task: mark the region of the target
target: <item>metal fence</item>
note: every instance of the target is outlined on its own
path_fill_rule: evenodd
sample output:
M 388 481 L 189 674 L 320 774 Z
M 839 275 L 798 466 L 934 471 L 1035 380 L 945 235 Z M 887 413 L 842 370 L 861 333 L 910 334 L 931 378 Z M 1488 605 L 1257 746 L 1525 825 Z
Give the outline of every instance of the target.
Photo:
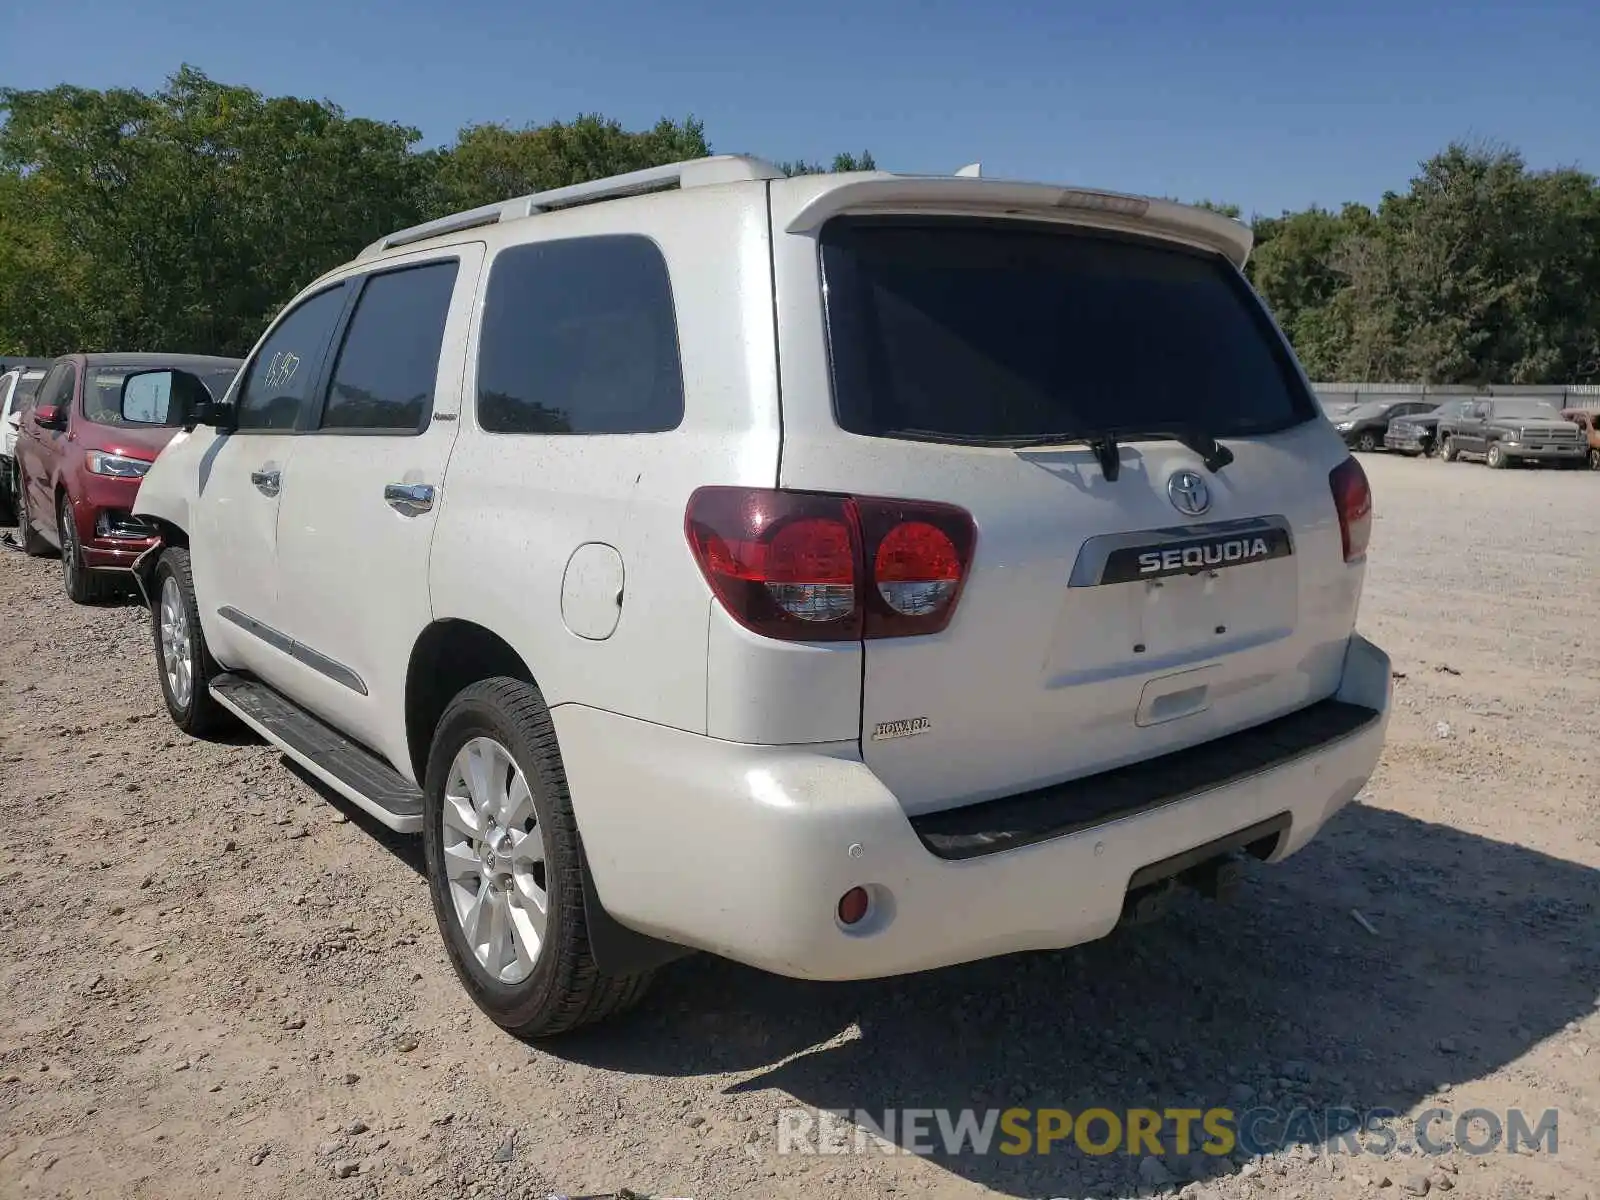
M 1465 396 L 1526 396 L 1550 401 L 1559 408 L 1600 411 L 1600 384 L 1538 385 L 1495 384 L 1478 386 L 1368 382 L 1315 382 L 1312 387 L 1324 403 L 1358 403 L 1412 397 L 1440 402 Z

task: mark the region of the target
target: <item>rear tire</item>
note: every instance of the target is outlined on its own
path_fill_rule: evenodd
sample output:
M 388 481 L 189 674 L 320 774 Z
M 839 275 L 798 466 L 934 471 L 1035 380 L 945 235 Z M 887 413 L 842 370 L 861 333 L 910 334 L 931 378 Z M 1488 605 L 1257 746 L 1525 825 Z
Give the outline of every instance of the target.
M 35 529 L 27 496 L 26 484 L 19 475 L 18 505 L 19 509 L 18 520 L 19 536 L 22 549 L 29 556 L 42 557 L 51 552 L 52 548 L 48 541 Z
M 547 707 L 535 685 L 498 676 L 472 685 L 456 696 L 440 719 L 430 750 L 424 794 L 424 852 L 436 920 L 457 976 L 477 1006 L 499 1026 L 524 1039 L 553 1036 L 615 1016 L 635 1004 L 649 985 L 650 973 L 617 977 L 600 972 L 590 949 L 584 906 L 584 866 L 580 840 L 554 730 Z
M 73 603 L 88 604 L 104 599 L 113 592 L 112 581 L 85 565 L 73 515 L 70 497 L 63 491 L 58 500 L 57 514 L 64 590 Z
M 199 618 L 187 548 L 173 547 L 162 550 L 152 574 L 150 607 L 153 641 L 162 691 L 170 715 L 177 728 L 192 736 L 203 737 L 226 724 L 230 715 L 210 694 L 209 684 L 222 670 L 209 653 Z

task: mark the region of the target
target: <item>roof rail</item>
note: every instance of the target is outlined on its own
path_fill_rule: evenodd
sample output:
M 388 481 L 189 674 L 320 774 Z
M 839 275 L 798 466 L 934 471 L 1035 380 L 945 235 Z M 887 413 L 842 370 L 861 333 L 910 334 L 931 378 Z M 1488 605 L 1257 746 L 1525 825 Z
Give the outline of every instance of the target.
M 716 155 L 649 168 L 502 201 L 450 215 L 391 233 L 363 249 L 361 257 L 442 235 L 558 209 L 631 195 L 732 182 L 781 178 L 784 172 L 764 160 L 741 155 Z

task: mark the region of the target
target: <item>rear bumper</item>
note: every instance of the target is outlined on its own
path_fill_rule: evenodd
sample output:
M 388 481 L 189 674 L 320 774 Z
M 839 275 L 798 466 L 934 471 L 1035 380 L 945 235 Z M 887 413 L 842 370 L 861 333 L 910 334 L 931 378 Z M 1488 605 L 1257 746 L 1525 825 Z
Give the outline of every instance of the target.
M 1141 869 L 1257 826 L 1288 819 L 1269 855 L 1276 862 L 1297 851 L 1366 784 L 1383 748 L 1391 694 L 1389 659 L 1359 636 L 1351 640 L 1337 700 L 1371 710 L 1370 719 L 1338 737 L 1184 798 L 1028 844 L 960 859 L 932 853 L 894 796 L 862 762 L 856 742 L 784 747 L 728 743 L 569 704 L 553 710 L 583 841 L 601 901 L 616 920 L 639 931 L 796 978 L 843 979 L 888 976 L 1019 951 L 1064 947 L 1105 936 L 1119 921 L 1130 882 Z M 865 921 L 847 930 L 835 917 L 838 898 L 856 885 L 869 888 L 874 904 Z

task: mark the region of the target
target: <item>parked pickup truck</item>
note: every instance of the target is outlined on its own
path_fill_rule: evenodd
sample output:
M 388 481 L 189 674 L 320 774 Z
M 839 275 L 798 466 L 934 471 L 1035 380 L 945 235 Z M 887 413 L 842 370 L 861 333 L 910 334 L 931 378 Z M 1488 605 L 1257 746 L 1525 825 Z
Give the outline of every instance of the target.
M 1396 417 L 1389 422 L 1383 438 L 1385 448 L 1410 456 L 1421 455 L 1431 457 L 1436 454 L 1438 447 L 1436 437 L 1438 425 L 1444 419 L 1464 415 L 1474 402 L 1470 397 L 1447 401 L 1428 411 Z
M 1491 468 L 1504 468 L 1518 462 L 1546 462 L 1578 468 L 1587 462 L 1588 446 L 1582 429 L 1563 417 L 1553 404 L 1538 399 L 1509 397 L 1474 401 L 1463 415 L 1440 420 L 1438 427 L 1439 454 L 1448 463 L 1463 456 L 1482 457 Z

